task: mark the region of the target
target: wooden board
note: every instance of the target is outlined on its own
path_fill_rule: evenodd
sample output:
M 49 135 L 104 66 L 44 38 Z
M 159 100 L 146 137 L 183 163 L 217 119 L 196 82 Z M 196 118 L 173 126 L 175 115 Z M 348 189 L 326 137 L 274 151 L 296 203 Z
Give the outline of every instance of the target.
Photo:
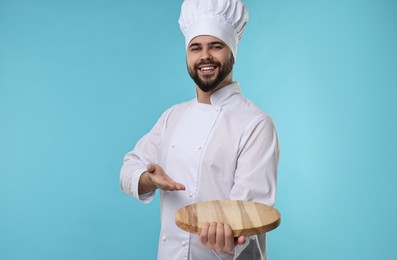
M 231 200 L 215 200 L 211 201 L 201 202 L 188 205 L 179 209 L 176 213 L 175 221 L 177 226 L 186 231 L 193 233 L 200 234 L 202 228 L 205 223 L 220 222 L 230 225 L 233 231 L 234 238 L 242 235 L 247 236 L 261 234 L 272 230 L 279 226 L 280 222 L 280 214 L 277 209 L 260 203 L 247 201 Z

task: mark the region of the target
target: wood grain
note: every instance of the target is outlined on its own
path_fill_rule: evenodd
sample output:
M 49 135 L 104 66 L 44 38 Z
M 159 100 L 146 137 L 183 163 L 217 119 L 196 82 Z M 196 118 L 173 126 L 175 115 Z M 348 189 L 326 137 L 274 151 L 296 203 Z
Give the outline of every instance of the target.
M 208 201 L 191 204 L 179 209 L 176 213 L 175 220 L 177 226 L 186 231 L 193 233 L 200 234 L 202 228 L 205 223 L 218 222 L 229 224 L 232 227 L 234 238 L 242 235 L 247 236 L 261 234 L 272 230 L 278 227 L 280 223 L 280 214 L 277 209 L 260 203 L 247 201 L 233 200 L 215 200 L 213 201 Z

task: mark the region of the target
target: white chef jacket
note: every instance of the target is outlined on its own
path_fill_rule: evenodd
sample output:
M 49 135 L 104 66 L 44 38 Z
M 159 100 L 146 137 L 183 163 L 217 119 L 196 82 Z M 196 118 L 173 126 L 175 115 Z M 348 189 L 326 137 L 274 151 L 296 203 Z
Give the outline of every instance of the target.
M 211 104 L 198 103 L 196 99 L 176 105 L 165 111 L 153 128 L 136 145 L 134 149 L 125 156 L 120 176 L 120 183 L 122 191 L 128 193 L 144 203 L 149 203 L 153 198 L 155 192 L 138 195 L 138 182 L 142 173 L 146 171 L 147 163 L 158 163 L 173 180 L 185 185 L 186 191 L 160 191 L 161 229 L 159 241 L 158 258 L 166 260 L 177 259 L 209 260 L 214 259 L 262 259 L 266 258 L 266 251 L 265 235 L 249 237 L 244 245 L 237 246 L 233 255 L 222 253 L 217 253 L 201 244 L 198 235 L 191 234 L 178 228 L 175 223 L 175 214 L 178 209 L 189 204 L 202 201 L 228 199 L 254 201 L 273 206 L 275 199 L 279 148 L 275 127 L 270 117 L 263 111 L 242 96 L 238 81 L 233 83 L 213 93 L 211 97 Z

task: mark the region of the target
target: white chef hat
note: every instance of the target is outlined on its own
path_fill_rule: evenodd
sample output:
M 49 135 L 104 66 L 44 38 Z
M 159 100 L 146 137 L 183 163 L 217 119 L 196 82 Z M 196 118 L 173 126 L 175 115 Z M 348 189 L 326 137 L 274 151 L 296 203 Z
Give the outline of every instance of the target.
M 194 37 L 201 35 L 209 35 L 217 37 L 225 43 L 232 51 L 234 58 L 236 58 L 237 50 L 237 43 L 241 38 L 245 27 L 248 21 L 248 12 L 246 7 L 241 0 L 185 0 L 182 5 L 179 23 L 181 29 L 185 37 L 186 49 L 191 41 Z

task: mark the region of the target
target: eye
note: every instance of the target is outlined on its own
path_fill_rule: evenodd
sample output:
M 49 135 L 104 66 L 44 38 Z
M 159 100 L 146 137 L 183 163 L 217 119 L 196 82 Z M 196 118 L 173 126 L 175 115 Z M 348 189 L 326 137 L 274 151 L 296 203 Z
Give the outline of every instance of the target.
M 222 45 L 218 44 L 215 45 L 214 46 L 213 44 L 212 49 L 216 50 L 220 50 L 224 47 Z
M 199 52 L 201 49 L 201 47 L 197 45 L 194 45 L 190 46 L 189 50 L 192 52 Z

